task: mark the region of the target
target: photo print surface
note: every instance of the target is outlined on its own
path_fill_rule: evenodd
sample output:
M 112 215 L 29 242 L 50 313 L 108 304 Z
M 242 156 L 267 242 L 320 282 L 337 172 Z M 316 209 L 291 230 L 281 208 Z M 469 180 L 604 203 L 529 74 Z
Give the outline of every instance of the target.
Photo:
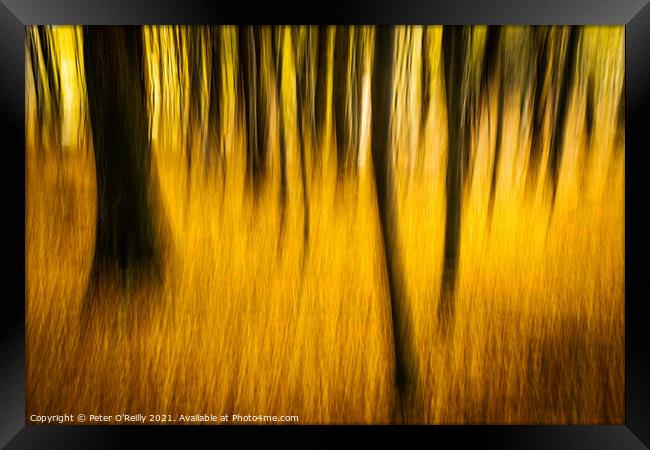
M 624 26 L 28 26 L 26 30 L 26 419 L 28 423 L 303 424 L 622 424 L 624 420 Z

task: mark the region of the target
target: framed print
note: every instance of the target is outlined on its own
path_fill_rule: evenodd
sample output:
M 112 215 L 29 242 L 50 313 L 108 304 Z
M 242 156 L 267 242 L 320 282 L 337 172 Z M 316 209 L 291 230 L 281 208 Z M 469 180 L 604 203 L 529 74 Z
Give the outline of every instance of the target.
M 25 266 L 21 276 L 13 258 L 5 271 L 9 286 L 2 334 L 4 415 L 0 438 L 7 448 L 74 447 L 113 448 L 133 439 L 162 440 L 161 447 L 197 434 L 214 440 L 226 434 L 246 441 L 250 430 L 287 439 L 293 431 L 361 432 L 370 439 L 391 430 L 463 442 L 477 440 L 505 448 L 643 448 L 648 445 L 648 360 L 643 268 L 645 180 L 641 160 L 647 141 L 649 7 L 642 1 L 629 0 L 614 8 L 605 2 L 582 0 L 564 4 L 485 2 L 318 5 L 311 11 L 239 4 L 148 2 L 118 4 L 5 0 L 1 8 L 4 34 L 1 87 L 11 177 L 7 177 L 7 242 Z

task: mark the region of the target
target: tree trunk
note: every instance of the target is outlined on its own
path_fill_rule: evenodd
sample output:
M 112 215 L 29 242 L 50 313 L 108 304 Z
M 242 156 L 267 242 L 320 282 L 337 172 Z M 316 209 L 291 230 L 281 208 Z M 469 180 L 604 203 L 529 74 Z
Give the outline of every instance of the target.
M 534 44 L 537 52 L 535 69 L 536 73 L 534 94 L 533 101 L 532 140 L 530 153 L 529 166 L 527 174 L 527 185 L 530 190 L 535 186 L 542 152 L 542 148 L 544 125 L 544 120 L 546 116 L 547 103 L 548 99 L 544 93 L 544 89 L 546 81 L 546 73 L 548 61 L 548 30 L 544 27 L 536 27 L 534 30 Z
M 150 267 L 158 253 L 152 213 L 156 207 L 156 199 L 149 187 L 151 167 L 151 156 L 148 135 L 148 120 L 145 88 L 141 27 L 98 27 L 84 27 L 84 59 L 89 111 L 95 158 L 97 193 L 97 211 L 96 238 L 91 282 L 95 282 L 99 273 L 120 273 L 124 277 L 132 274 L 131 269 Z
M 265 106 L 262 101 L 261 88 L 261 30 L 251 26 L 240 26 L 239 31 L 239 64 L 243 89 L 243 94 L 245 125 L 247 136 L 247 159 L 248 175 L 252 178 L 255 191 L 259 188 L 261 177 L 264 173 L 266 157 L 266 115 Z
M 282 247 L 286 217 L 286 210 L 288 190 L 286 142 L 285 129 L 284 108 L 282 94 L 283 60 L 284 30 L 282 26 L 274 26 L 272 30 L 272 50 L 274 58 L 273 69 L 275 81 L 275 96 L 278 114 L 277 130 L 279 138 L 280 174 L 280 187 L 279 192 L 280 214 L 280 226 L 278 244 L 278 250 Z
M 317 45 L 318 39 L 318 26 L 308 26 L 305 60 L 306 81 L 305 98 L 306 115 L 308 118 L 311 137 L 310 137 L 312 156 L 315 151 L 317 146 L 317 124 L 316 119 L 317 95 L 316 90 L 318 63 L 318 49 Z
M 348 75 L 348 71 L 350 67 L 350 35 L 351 31 L 349 26 L 337 26 L 335 32 L 334 65 L 334 73 L 333 96 L 336 142 L 338 179 L 341 180 L 344 174 L 347 162 L 349 146 L 350 146 L 346 107 L 350 93 L 347 88 Z
M 416 372 L 414 354 L 412 348 L 411 327 L 405 304 L 404 276 L 398 260 L 399 253 L 397 236 L 394 176 L 390 158 L 390 128 L 393 92 L 393 76 L 395 37 L 393 27 L 377 26 L 375 37 L 375 53 L 373 66 L 372 93 L 372 154 L 381 231 L 384 245 L 385 259 L 388 275 L 388 281 L 395 352 L 395 380 L 400 398 L 409 395 L 414 385 Z
M 494 54 L 488 54 L 493 61 L 490 65 L 497 68 L 490 70 L 490 74 L 497 77 L 498 83 L 498 95 L 496 125 L 496 132 L 493 161 L 489 194 L 487 218 L 488 227 L 491 227 L 497 185 L 503 135 L 504 110 L 506 97 L 508 93 L 509 85 L 506 81 L 504 56 L 498 51 L 499 28 L 489 33 L 497 43 L 488 42 L 492 45 L 491 51 Z
M 467 159 L 469 136 L 467 93 L 464 80 L 467 76 L 469 57 L 469 27 L 457 26 L 445 26 L 443 30 L 442 45 L 444 60 L 445 81 L 448 123 L 448 149 L 446 175 L 446 195 L 447 199 L 443 270 L 440 305 L 439 310 L 439 318 L 444 327 L 453 318 L 455 290 L 460 241 L 462 188 L 463 184 L 463 172 L 462 162 Z
M 557 108 L 558 108 L 552 133 L 549 159 L 551 183 L 552 183 L 552 207 L 553 207 L 557 190 L 559 171 L 562 155 L 563 145 L 566 129 L 566 122 L 569 106 L 570 95 L 572 87 L 575 67 L 575 63 L 577 56 L 579 27 L 571 25 L 569 33 L 568 43 L 565 55 L 565 61 Z
M 298 134 L 299 138 L 299 147 L 301 178 L 301 184 L 303 196 L 303 260 L 302 267 L 304 268 L 305 257 L 309 238 L 309 196 L 307 188 L 306 160 L 305 156 L 306 134 L 306 128 L 303 123 L 303 113 L 307 118 L 308 124 L 312 131 L 312 139 L 314 138 L 313 111 L 313 99 L 310 94 L 310 84 L 311 72 L 310 61 L 312 49 L 311 42 L 311 29 L 306 31 L 307 36 L 303 48 L 299 44 L 299 30 L 295 29 L 292 35 L 294 58 L 296 70 L 296 76 L 295 80 Z
M 211 131 L 213 136 L 219 163 L 225 179 L 225 155 L 221 153 L 221 148 L 219 144 L 221 137 L 221 92 L 220 92 L 222 80 L 221 75 L 221 66 L 222 66 L 220 45 L 221 41 L 220 35 L 221 31 L 220 27 L 216 26 L 211 28 L 209 36 L 211 44 L 211 66 L 209 83 L 210 97 L 208 111 L 209 120 Z M 208 166 L 210 162 L 211 151 L 207 151 L 205 155 Z
M 422 61 L 421 64 L 421 77 L 422 91 L 420 115 L 420 129 L 421 135 L 424 133 L 426 124 L 427 115 L 431 102 L 431 93 L 430 84 L 432 79 L 431 66 L 429 59 L 429 54 L 431 45 L 428 26 L 423 27 L 421 54 Z
M 318 29 L 318 42 L 316 76 L 316 97 L 315 118 L 316 128 L 318 133 L 317 140 L 318 144 L 322 146 L 323 140 L 322 133 L 325 133 L 325 126 L 328 97 L 328 89 L 329 85 L 328 78 L 330 68 L 329 63 L 328 51 L 329 47 L 329 27 L 321 25 Z M 314 161 L 321 162 L 317 156 Z

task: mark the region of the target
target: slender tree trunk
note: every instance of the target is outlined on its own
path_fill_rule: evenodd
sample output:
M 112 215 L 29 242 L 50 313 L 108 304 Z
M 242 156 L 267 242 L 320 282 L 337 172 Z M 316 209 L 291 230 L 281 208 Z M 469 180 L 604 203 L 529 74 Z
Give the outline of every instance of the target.
M 588 144 L 586 148 L 587 152 L 590 152 L 590 145 L 594 128 L 594 113 L 595 109 L 594 90 L 594 79 L 593 75 L 589 75 L 586 90 L 586 99 L 585 122 L 587 135 L 586 137 Z
M 358 26 L 354 30 L 354 38 L 352 48 L 352 52 L 351 87 L 352 91 L 351 95 L 350 128 L 350 144 L 348 161 L 353 174 L 357 172 L 361 127 L 362 104 L 361 100 L 363 85 L 363 49 L 362 28 Z
M 186 139 L 187 171 L 188 175 L 187 180 L 187 193 L 189 197 L 191 191 L 192 169 L 192 161 L 194 150 L 194 137 L 197 127 L 200 131 L 203 127 L 201 113 L 202 94 L 201 85 L 201 78 L 203 58 L 202 49 L 202 31 L 199 27 L 193 26 L 185 29 L 187 58 L 189 75 L 189 116 L 186 125 Z M 200 145 L 203 145 L 202 138 L 204 133 L 200 132 Z
M 552 133 L 549 160 L 551 182 L 552 184 L 552 208 L 555 202 L 559 173 L 559 168 L 562 157 L 564 139 L 566 131 L 566 124 L 572 87 L 577 56 L 579 32 L 579 27 L 571 25 L 570 29 L 561 84 L 558 102 L 558 108 Z
M 421 74 L 422 92 L 420 116 L 420 130 L 421 134 L 424 133 L 427 116 L 431 102 L 431 91 L 430 86 L 432 78 L 431 67 L 432 67 L 429 60 L 429 54 L 431 45 L 428 27 L 424 26 L 423 28 L 421 54 L 422 61 L 421 64 Z
M 403 400 L 410 395 L 415 384 L 416 369 L 411 334 L 411 327 L 405 302 L 404 276 L 398 259 L 399 255 L 396 222 L 395 190 L 393 169 L 390 159 L 390 131 L 393 91 L 393 75 L 395 39 L 393 27 L 377 26 L 375 34 L 375 44 L 372 85 L 372 153 L 381 231 L 384 245 L 385 259 L 387 269 L 395 354 L 395 380 L 399 396 Z
M 273 26 L 273 41 L 274 69 L 276 102 L 278 113 L 278 133 L 280 140 L 280 159 L 281 181 L 281 202 L 286 203 L 287 179 L 286 173 L 287 169 L 286 164 L 286 140 L 284 124 L 284 108 L 282 95 L 283 61 L 284 29 L 280 26 Z
M 221 108 L 221 67 L 222 63 L 220 46 L 221 42 L 220 35 L 221 31 L 220 27 L 216 26 L 211 29 L 210 37 L 211 45 L 211 58 L 212 66 L 210 74 L 210 96 L 208 114 L 215 145 L 217 146 L 218 160 L 225 179 L 225 155 L 222 154 L 219 144 L 221 137 L 221 117 L 222 113 Z M 210 151 L 206 155 L 206 159 L 209 164 Z
M 546 116 L 547 102 L 547 96 L 543 94 L 546 81 L 546 73 L 548 61 L 548 30 L 544 27 L 536 27 L 534 30 L 534 44 L 537 52 L 536 63 L 536 67 L 535 88 L 533 102 L 532 138 L 527 176 L 527 185 L 529 189 L 533 188 L 537 179 L 542 151 L 542 147 L 544 128 L 544 120 Z
M 501 26 L 489 26 L 487 32 L 482 71 L 478 91 L 479 104 L 487 103 L 488 127 L 490 131 L 491 126 L 490 87 L 495 86 L 499 88 L 499 98 L 497 108 L 496 141 L 494 155 L 495 153 L 488 207 L 488 228 L 491 224 L 492 210 L 494 198 L 493 188 L 496 184 L 497 156 L 499 154 L 501 137 L 503 101 L 502 103 L 503 84 L 502 82 L 501 63 L 499 57 L 499 43 L 501 31 Z M 478 106 L 476 109 L 481 110 Z
M 303 113 L 305 110 L 305 104 L 314 101 L 311 97 L 309 88 L 311 75 L 310 71 L 311 35 L 311 29 L 306 31 L 306 41 L 303 47 L 300 46 L 297 29 L 293 34 L 293 42 L 294 58 L 296 70 L 296 95 L 297 117 L 301 178 L 304 208 L 303 212 L 304 216 L 303 223 L 303 242 L 304 246 L 303 255 L 303 268 L 309 237 L 309 196 L 307 188 L 306 160 L 305 155 L 305 144 L 306 140 Z M 308 105 L 306 114 L 308 123 L 312 128 L 313 114 L 310 114 Z M 312 140 L 313 138 L 313 127 L 312 129 Z M 313 111 L 313 104 L 310 109 Z
M 321 25 L 318 29 L 318 44 L 317 57 L 318 59 L 316 71 L 316 94 L 315 120 L 317 132 L 321 134 L 317 138 L 318 145 L 322 145 L 323 141 L 322 134 L 326 132 L 325 128 L 326 116 L 328 101 L 328 75 L 330 70 L 328 53 L 329 47 L 329 28 Z M 320 158 L 316 157 L 314 161 L 320 161 Z
M 482 73 L 480 79 L 479 96 L 481 100 L 487 102 L 488 127 L 491 133 L 491 105 L 490 86 L 494 84 L 494 80 L 497 78 L 498 72 L 499 41 L 501 32 L 501 26 L 489 26 L 487 32 L 485 48 L 483 59 Z
M 55 57 L 52 46 L 53 46 L 51 33 L 46 26 L 39 26 L 38 28 L 44 64 L 47 80 L 47 84 L 52 104 L 53 122 L 57 126 L 59 125 L 60 111 L 60 102 L 59 98 L 60 90 L 60 85 L 57 67 L 55 61 Z
M 338 26 L 336 29 L 334 54 L 334 76 L 333 95 L 335 126 L 337 157 L 337 165 L 339 181 L 343 176 L 347 161 L 350 142 L 349 141 L 349 128 L 347 125 L 347 110 L 348 97 L 350 93 L 347 88 L 348 76 L 348 71 L 350 67 L 350 26 Z
M 259 187 L 259 183 L 265 164 L 265 155 L 263 149 L 265 145 L 264 116 L 264 106 L 261 101 L 260 71 L 261 53 L 260 31 L 252 26 L 240 26 L 239 31 L 239 63 L 243 92 L 245 127 L 247 134 L 247 160 L 248 176 L 252 178 L 255 189 Z
M 465 81 L 468 72 L 469 52 L 469 27 L 457 26 L 444 26 L 442 40 L 442 47 L 444 58 L 445 83 L 447 100 L 448 130 L 448 149 L 446 175 L 446 194 L 447 202 L 446 211 L 443 271 L 439 312 L 440 323 L 445 326 L 453 319 L 455 296 L 455 289 L 459 256 L 461 221 L 461 209 L 463 178 L 463 161 L 467 159 L 469 136 L 467 89 Z
M 272 49 L 274 57 L 275 96 L 278 114 L 278 127 L 280 158 L 280 189 L 279 193 L 280 211 L 280 233 L 278 241 L 278 250 L 282 244 L 286 217 L 287 192 L 288 188 L 287 183 L 287 164 L 284 110 L 282 94 L 283 60 L 282 62 L 284 35 L 284 29 L 280 26 L 274 26 L 272 30 Z
M 309 120 L 309 125 L 311 137 L 311 152 L 315 152 L 317 145 L 317 123 L 316 119 L 317 97 L 317 92 L 318 50 L 317 44 L 318 42 L 318 26 L 309 26 L 307 33 L 307 46 L 305 58 L 306 69 L 306 106 L 307 110 L 306 114 Z
M 498 50 L 498 32 L 496 29 L 491 35 L 497 40 L 495 45 L 497 48 L 490 49 L 496 53 L 490 56 L 496 60 L 492 63 L 496 68 L 491 70 L 491 75 L 496 75 L 498 90 L 496 134 L 492 169 L 488 205 L 488 228 L 492 223 L 493 211 L 495 199 L 498 177 L 503 136 L 504 110 L 506 97 L 508 93 L 508 85 L 506 79 L 503 55 Z

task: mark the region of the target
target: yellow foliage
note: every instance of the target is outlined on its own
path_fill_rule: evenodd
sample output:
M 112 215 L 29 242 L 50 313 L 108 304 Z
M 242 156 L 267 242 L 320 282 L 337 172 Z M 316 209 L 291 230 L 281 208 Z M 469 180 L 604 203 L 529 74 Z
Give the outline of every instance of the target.
M 27 128 L 26 244 L 27 414 L 243 414 L 298 415 L 301 423 L 391 423 L 396 394 L 393 385 L 394 356 L 386 273 L 372 169 L 370 133 L 371 28 L 357 27 L 364 51 L 358 172 L 337 183 L 332 108 L 328 105 L 324 139 L 314 148 L 305 140 L 310 211 L 308 242 L 303 240 L 304 198 L 301 181 L 297 108 L 294 38 L 307 47 L 304 27 L 297 35 L 283 27 L 278 37 L 283 50 L 279 106 L 271 101 L 273 131 L 282 107 L 287 149 L 288 200 L 283 231 L 280 227 L 278 132 L 270 133 L 269 175 L 257 200 L 246 184 L 245 138 L 238 106 L 237 29 L 221 27 L 221 137 L 209 150 L 226 155 L 223 166 L 194 164 L 189 174 L 184 163 L 184 133 L 192 133 L 198 149 L 201 133 L 182 120 L 189 106 L 187 54 L 174 49 L 172 35 L 188 31 L 171 27 L 144 27 L 151 114 L 151 136 L 165 219 L 171 228 L 161 281 L 136 287 L 126 300 L 117 286 L 102 295 L 111 300 L 87 317 L 80 314 L 93 253 L 95 225 L 95 179 L 92 143 L 77 139 L 85 106 L 83 70 L 80 29 L 55 26 L 53 33 L 61 73 L 65 158 L 48 147 L 43 155 L 34 146 L 34 87 L 26 70 Z M 504 110 L 504 130 L 492 223 L 486 221 L 493 161 L 497 100 L 484 105 L 473 139 L 474 168 L 463 199 L 456 315 L 451 335 L 442 339 L 437 318 L 444 244 L 447 125 L 439 27 L 399 27 L 396 56 L 395 99 L 392 124 L 398 206 L 398 234 L 416 357 L 419 363 L 416 407 L 408 420 L 419 423 L 624 423 L 624 144 L 616 139 L 616 112 L 623 83 L 624 30 L 620 27 L 586 27 L 581 39 L 579 72 L 569 113 L 555 207 L 551 211 L 550 190 L 543 169 L 532 191 L 526 189 L 530 114 L 520 115 L 519 97 L 508 98 Z M 584 78 L 595 75 L 595 132 L 590 142 L 584 130 Z M 268 28 L 263 55 L 266 91 L 276 89 L 270 68 L 272 55 Z M 430 70 L 431 103 L 421 119 L 422 64 Z M 203 114 L 207 114 L 208 65 L 202 66 Z M 482 51 L 486 30 L 477 27 L 473 53 Z M 328 94 L 332 92 L 333 53 L 330 44 Z M 431 43 L 423 61 L 422 36 L 426 32 Z M 548 127 L 542 161 L 548 157 Z

